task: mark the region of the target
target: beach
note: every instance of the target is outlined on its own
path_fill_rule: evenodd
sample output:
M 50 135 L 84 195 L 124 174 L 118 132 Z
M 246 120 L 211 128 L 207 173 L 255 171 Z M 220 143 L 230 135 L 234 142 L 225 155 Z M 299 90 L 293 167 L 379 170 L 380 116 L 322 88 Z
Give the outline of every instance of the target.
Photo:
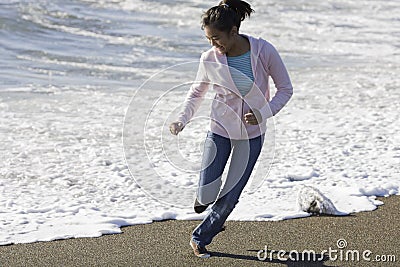
M 379 199 L 386 203 L 374 211 L 358 213 L 343 217 L 339 216 L 319 216 L 272 222 L 242 222 L 230 221 L 226 223 L 226 230 L 218 235 L 208 248 L 212 256 L 208 259 L 200 259 L 195 257 L 189 245 L 190 232 L 200 221 L 178 221 L 172 220 L 156 222 L 149 224 L 131 226 L 122 228 L 122 234 L 108 235 L 97 238 L 85 238 L 71 239 L 49 242 L 42 242 L 4 246 L 0 246 L 0 266 L 162 266 L 398 266 L 400 258 L 400 247 L 399 232 L 400 220 L 398 208 L 400 201 L 398 196 Z M 279 259 L 276 253 L 272 256 L 259 253 L 266 245 L 268 250 L 284 250 L 288 252 L 295 250 L 301 253 L 305 250 L 315 250 L 317 260 L 308 260 L 308 254 L 304 255 L 304 260 L 292 261 L 287 254 Z M 347 241 L 347 246 L 339 249 L 337 244 L 338 240 Z M 387 262 L 376 262 L 376 256 L 384 256 Z M 331 259 L 327 251 L 323 256 L 321 251 L 332 249 Z M 363 252 L 367 250 L 372 251 L 363 258 Z M 352 256 L 354 251 L 359 251 L 359 261 L 356 255 Z M 344 256 L 340 258 L 341 252 L 349 257 Z M 262 261 L 257 257 L 258 252 Z M 347 251 L 353 251 L 350 255 Z

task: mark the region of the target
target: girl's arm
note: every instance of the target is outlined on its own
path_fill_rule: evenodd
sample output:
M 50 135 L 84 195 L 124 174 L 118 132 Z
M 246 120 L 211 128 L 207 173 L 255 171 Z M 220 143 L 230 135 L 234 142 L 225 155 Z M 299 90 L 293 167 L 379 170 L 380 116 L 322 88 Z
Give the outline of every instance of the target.
M 209 81 L 207 77 L 205 66 L 201 57 L 198 70 L 196 77 L 196 79 L 191 86 L 187 94 L 184 104 L 183 110 L 179 113 L 178 122 L 181 122 L 183 127 L 187 124 L 194 115 L 198 109 L 203 100 L 205 95 L 209 88 Z
M 259 110 L 263 119 L 264 120 L 277 114 L 287 103 L 293 94 L 293 88 L 288 73 L 284 64 L 278 52 L 272 45 L 268 43 L 269 57 L 268 55 L 267 61 L 262 64 L 266 64 L 269 74 L 272 78 L 276 87 L 277 91 L 269 103 Z

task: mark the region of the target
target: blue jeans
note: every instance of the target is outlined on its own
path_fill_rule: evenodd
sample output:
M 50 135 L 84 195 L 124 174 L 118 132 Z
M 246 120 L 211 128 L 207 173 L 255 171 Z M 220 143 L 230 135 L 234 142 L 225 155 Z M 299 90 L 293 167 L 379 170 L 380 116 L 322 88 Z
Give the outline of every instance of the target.
M 227 218 L 238 202 L 240 195 L 248 181 L 261 150 L 264 140 L 264 134 L 255 138 L 247 140 L 232 140 L 208 131 L 205 142 L 197 196 L 198 200 L 201 204 L 209 204 L 214 203 L 209 212 L 200 225 L 192 232 L 192 240 L 200 246 L 205 246 L 211 243 L 212 239 L 220 232 Z M 232 152 L 231 160 L 226 180 L 222 189 L 221 188 L 222 182 L 221 177 L 231 152 Z

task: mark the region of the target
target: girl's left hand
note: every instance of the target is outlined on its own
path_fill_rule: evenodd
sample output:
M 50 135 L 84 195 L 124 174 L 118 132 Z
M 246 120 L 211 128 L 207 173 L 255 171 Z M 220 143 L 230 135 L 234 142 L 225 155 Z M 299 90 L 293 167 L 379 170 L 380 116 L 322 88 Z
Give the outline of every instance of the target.
M 258 111 L 256 111 L 250 110 L 250 112 L 245 114 L 244 117 L 245 122 L 252 125 L 258 125 L 261 121 L 261 117 Z

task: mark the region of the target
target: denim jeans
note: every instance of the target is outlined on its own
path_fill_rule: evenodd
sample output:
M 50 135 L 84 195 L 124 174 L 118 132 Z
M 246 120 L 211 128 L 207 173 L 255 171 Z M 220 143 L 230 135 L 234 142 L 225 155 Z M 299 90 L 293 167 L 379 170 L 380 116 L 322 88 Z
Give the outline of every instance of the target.
M 208 131 L 204 146 L 202 164 L 197 195 L 198 201 L 202 204 L 209 204 L 213 203 L 209 212 L 200 225 L 192 232 L 192 240 L 200 246 L 205 246 L 211 243 L 212 239 L 220 232 L 227 218 L 238 202 L 240 195 L 248 181 L 255 164 L 261 151 L 264 140 L 264 134 L 255 138 L 247 140 L 232 140 Z M 222 182 L 221 177 L 230 155 L 231 155 L 231 160 L 226 180 L 222 189 L 221 188 Z

